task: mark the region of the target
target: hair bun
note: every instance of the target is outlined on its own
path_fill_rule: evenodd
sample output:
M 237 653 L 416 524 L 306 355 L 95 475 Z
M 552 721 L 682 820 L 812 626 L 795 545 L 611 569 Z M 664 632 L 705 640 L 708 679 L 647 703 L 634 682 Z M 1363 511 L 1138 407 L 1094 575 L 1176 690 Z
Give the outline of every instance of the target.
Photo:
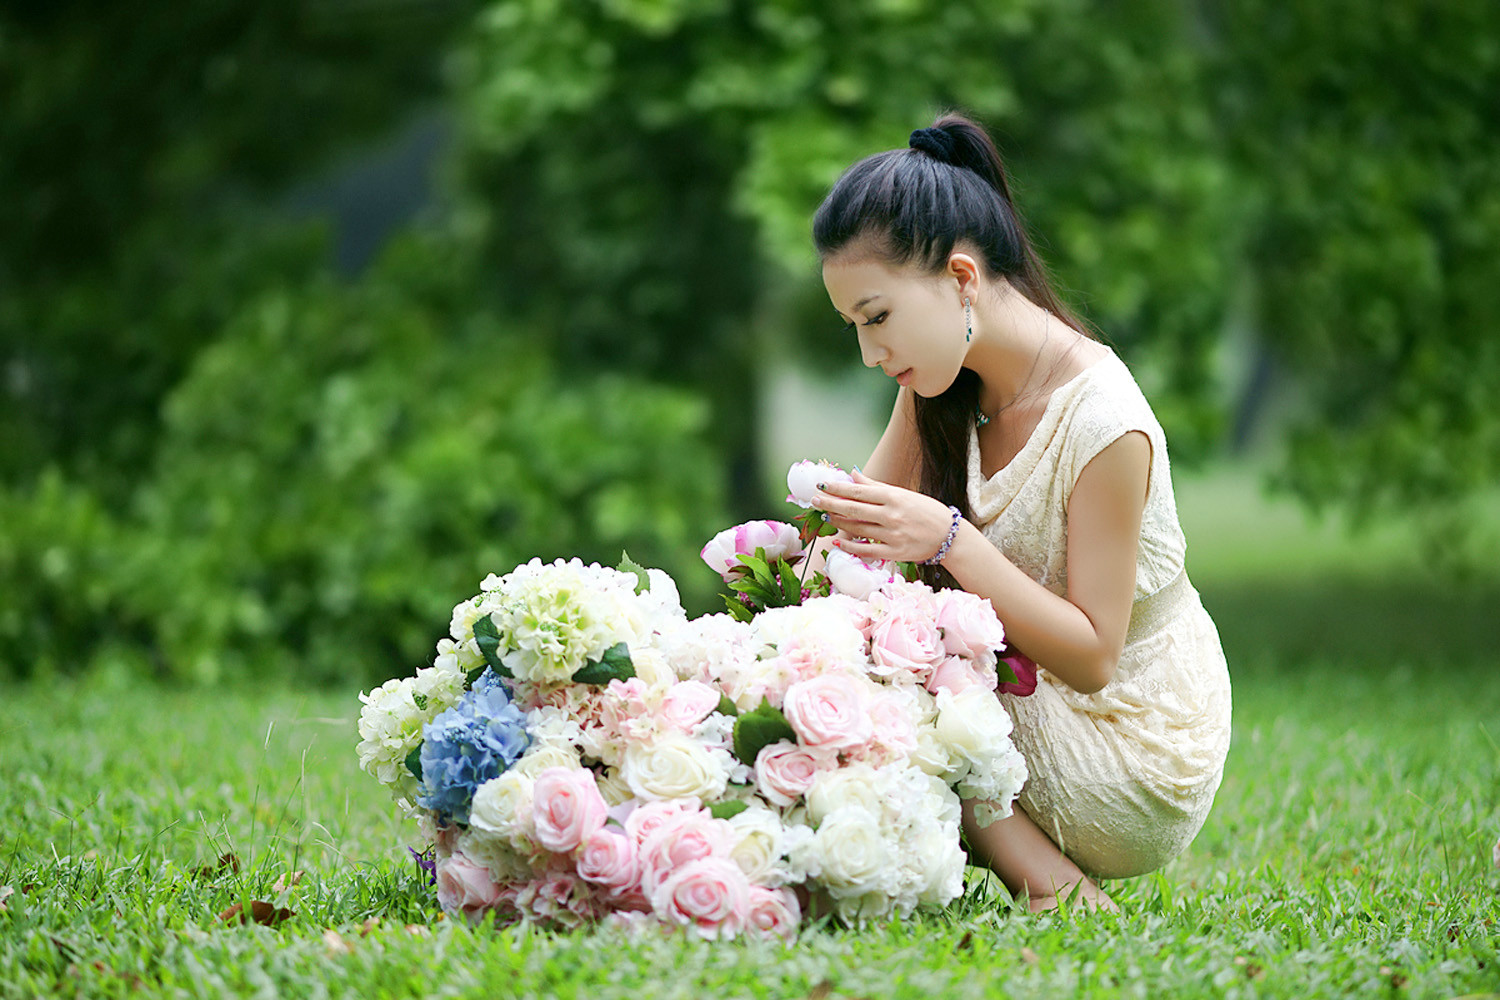
M 929 127 L 912 131 L 909 140 L 910 148 L 923 152 L 941 162 L 950 164 L 954 163 L 955 139 L 948 131 L 940 127 Z

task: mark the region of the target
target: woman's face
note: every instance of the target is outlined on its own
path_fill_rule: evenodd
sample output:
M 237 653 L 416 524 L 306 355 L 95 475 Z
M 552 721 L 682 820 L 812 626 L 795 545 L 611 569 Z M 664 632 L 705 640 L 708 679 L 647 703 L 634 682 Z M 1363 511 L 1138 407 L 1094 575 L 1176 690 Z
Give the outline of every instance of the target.
M 868 367 L 877 367 L 924 398 L 939 395 L 951 385 L 963 364 L 967 346 L 964 310 L 956 279 L 950 274 L 929 275 L 910 269 L 895 269 L 873 257 L 851 261 L 835 257 L 823 266 L 824 283 L 835 309 L 857 334 L 862 361 Z

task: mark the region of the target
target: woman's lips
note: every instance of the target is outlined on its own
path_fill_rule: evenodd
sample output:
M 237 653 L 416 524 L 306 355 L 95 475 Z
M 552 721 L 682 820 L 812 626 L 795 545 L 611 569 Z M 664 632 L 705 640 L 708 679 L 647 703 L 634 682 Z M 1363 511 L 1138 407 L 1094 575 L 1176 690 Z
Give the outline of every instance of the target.
M 913 369 L 908 368 L 900 373 L 895 377 L 898 384 L 904 387 L 909 385 L 912 379 Z

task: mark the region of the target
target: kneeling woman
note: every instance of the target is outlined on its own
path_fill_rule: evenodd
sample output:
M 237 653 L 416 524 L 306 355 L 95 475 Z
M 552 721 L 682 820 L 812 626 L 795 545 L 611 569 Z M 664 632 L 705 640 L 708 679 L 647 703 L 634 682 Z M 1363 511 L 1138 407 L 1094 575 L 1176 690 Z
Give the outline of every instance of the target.
M 1152 872 L 1183 851 L 1203 824 L 1220 781 L 1230 735 L 1230 681 L 1216 630 L 1184 572 L 1185 541 L 1177 515 L 1163 431 L 1127 367 L 1060 305 L 1020 224 L 997 150 L 983 128 L 950 115 L 912 135 L 910 148 L 871 155 L 846 171 L 815 215 L 814 235 L 831 301 L 857 337 L 864 364 L 880 367 L 901 385 L 893 415 L 863 474 L 852 484 L 828 484 L 816 501 L 840 531 L 832 544 L 861 557 L 929 563 L 931 572 L 991 601 L 1016 651 L 1038 664 L 1036 691 L 1025 699 L 1003 694 L 1031 775 L 1012 817 L 980 828 L 966 803 L 965 823 L 971 846 L 1014 893 L 1028 893 L 1033 909 L 1045 909 L 1075 890 L 1097 905 L 1114 906 L 1093 880 Z

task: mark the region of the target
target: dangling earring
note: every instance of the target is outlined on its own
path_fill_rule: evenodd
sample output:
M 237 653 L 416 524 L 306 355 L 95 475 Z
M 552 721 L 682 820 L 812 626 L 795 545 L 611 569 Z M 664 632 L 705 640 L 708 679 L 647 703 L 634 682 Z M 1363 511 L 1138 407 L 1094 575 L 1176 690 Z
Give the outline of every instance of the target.
M 969 298 L 965 297 L 964 302 L 966 321 L 966 342 L 971 342 L 972 338 L 972 313 Z

